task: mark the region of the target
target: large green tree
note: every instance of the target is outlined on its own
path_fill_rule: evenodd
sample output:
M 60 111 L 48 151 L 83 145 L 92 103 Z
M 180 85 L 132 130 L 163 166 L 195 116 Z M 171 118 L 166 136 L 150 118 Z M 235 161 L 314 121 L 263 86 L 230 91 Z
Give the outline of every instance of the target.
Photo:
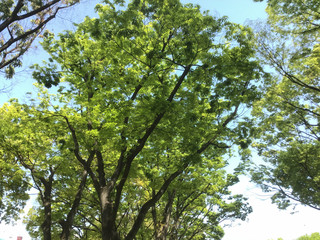
M 33 42 L 50 20 L 54 19 L 59 10 L 69 7 L 80 0 L 6 0 L 2 0 L 0 4 L 0 69 L 5 71 L 7 77 L 12 77 L 14 73 L 14 68 L 22 65 L 21 57 L 30 47 Z
M 183 5 L 177 0 L 159 0 L 139 1 L 135 0 L 125 6 L 123 0 L 96 6 L 100 18 L 88 19 L 78 25 L 77 31 L 62 33 L 57 40 L 51 35 L 47 35 L 42 44 L 51 57 L 43 66 L 35 65 L 34 77 L 48 88 L 60 83 L 57 94 L 51 95 L 42 89 L 38 99 L 26 105 L 14 102 L 3 107 L 2 127 L 11 131 L 2 136 L 1 147 L 10 153 L 12 165 L 31 171 L 32 183 L 39 191 L 38 205 L 30 213 L 28 228 L 40 237 L 39 228 L 51 215 L 51 231 L 42 228 L 42 234 L 48 239 L 55 238 L 68 218 L 75 200 L 80 199 L 72 224 L 73 238 L 92 239 L 156 239 L 177 238 L 200 239 L 206 238 L 221 239 L 223 232 L 219 225 L 223 220 L 237 218 L 244 219 L 251 210 L 245 203 L 243 196 L 233 196 L 227 188 L 237 182 L 237 174 L 227 175 L 223 169 L 227 162 L 222 158 L 235 143 L 245 149 L 248 145 L 248 121 L 241 115 L 259 95 L 256 87 L 262 72 L 254 56 L 251 31 L 246 28 L 209 15 L 191 4 Z M 15 117 L 7 116 L 10 108 L 20 109 Z M 81 184 L 83 173 L 89 174 L 85 186 Z M 45 198 L 48 182 L 52 187 L 51 195 Z M 23 165 L 25 158 L 30 158 L 33 167 Z M 80 186 L 84 186 L 81 196 L 77 197 Z M 13 129 L 26 127 L 26 133 Z M 13 150 L 18 148 L 25 157 L 19 155 Z M 39 139 L 29 141 L 29 135 Z M 73 193 L 71 198 L 66 192 Z
M 265 83 L 263 87 L 265 92 L 264 98 L 256 104 L 254 112 L 260 123 L 260 139 L 256 145 L 260 154 L 264 156 L 266 164 L 257 169 L 253 169 L 253 180 L 259 184 L 267 191 L 275 191 L 272 199 L 282 208 L 286 208 L 291 203 L 296 201 L 319 210 L 320 206 L 320 125 L 320 110 L 319 106 L 320 98 L 320 86 L 319 82 L 320 72 L 319 37 L 320 1 L 308 1 L 284 0 L 282 1 L 268 1 L 269 25 L 259 29 L 257 47 L 261 57 L 268 67 L 272 67 L 274 76 L 272 80 Z

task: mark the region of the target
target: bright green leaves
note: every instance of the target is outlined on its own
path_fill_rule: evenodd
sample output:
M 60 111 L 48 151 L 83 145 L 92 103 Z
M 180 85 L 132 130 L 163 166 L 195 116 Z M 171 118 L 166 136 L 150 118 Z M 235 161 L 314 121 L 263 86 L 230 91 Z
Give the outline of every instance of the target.
M 5 104 L 1 109 L 1 120 L 0 124 L 1 132 L 0 140 L 1 154 L 2 156 L 0 160 L 1 172 L 5 170 L 5 164 L 7 164 L 9 169 L 3 173 L 0 182 L 7 181 L 7 184 L 1 184 L 1 196 L 5 197 L 6 201 L 1 201 L 1 211 L 7 211 L 3 217 L 9 218 L 22 208 L 29 197 L 28 190 L 31 188 L 38 191 L 38 199 L 39 205 L 33 207 L 30 211 L 26 220 L 28 229 L 32 232 L 32 236 L 47 238 L 50 233 L 44 231 L 40 226 L 48 226 L 52 231 L 52 236 L 58 237 L 61 233 L 61 227 L 53 223 L 65 220 L 66 216 L 74 206 L 74 198 L 79 192 L 79 184 L 85 180 L 82 168 L 76 164 L 74 153 L 74 147 L 71 137 L 66 130 L 65 119 L 63 114 L 68 114 L 72 122 L 76 118 L 73 117 L 74 111 L 66 113 L 65 110 L 52 109 L 51 96 L 44 91 L 40 95 L 45 96 L 39 99 L 40 103 L 33 102 L 31 107 L 13 100 L 10 104 Z M 87 146 L 93 143 L 89 140 L 96 138 L 95 134 L 91 134 L 85 133 L 88 137 Z M 87 153 L 85 148 L 80 152 L 84 155 Z M 81 220 L 76 218 L 75 220 L 81 225 Z M 47 210 L 49 205 L 50 211 Z
M 4 106 L 1 110 L 0 126 L 1 130 L 1 138 L 0 142 L 1 148 L 0 155 L 1 153 L 0 162 L 0 171 L 1 175 L 0 180 L 0 221 L 4 221 L 9 222 L 13 219 L 17 219 L 19 215 L 21 210 L 24 206 L 29 197 L 27 193 L 31 186 L 29 184 L 29 178 L 26 173 L 21 169 L 21 165 L 17 164 L 17 160 L 13 151 L 12 150 L 17 148 L 23 141 L 23 140 L 10 137 L 12 131 L 16 130 L 9 127 L 8 125 L 11 121 L 15 124 L 19 124 L 22 117 L 18 114 L 21 112 L 20 108 L 16 109 L 12 106 L 7 108 Z M 6 114 L 4 108 L 9 112 L 9 116 Z
M 28 106 L 15 103 L 8 106 L 19 109 L 16 120 L 4 122 L 11 131 L 6 142 L 16 146 L 22 154 L 19 160 L 33 175 L 34 183 L 39 191 L 41 207 L 31 211 L 29 229 L 35 231 L 37 225 L 47 217 L 43 192 L 49 192 L 53 222 L 58 222 L 68 213 L 77 190 L 81 170 L 86 170 L 90 176 L 78 212 L 87 217 L 81 221 L 80 217 L 75 218 L 77 226 L 89 226 L 90 235 L 97 231 L 107 237 L 111 228 L 122 239 L 138 233 L 145 239 L 151 239 L 155 232 L 160 235 L 166 233 L 163 222 L 164 216 L 168 217 L 167 228 L 168 237 L 176 238 L 196 234 L 198 238 L 209 236 L 220 240 L 224 231 L 217 225 L 225 218 L 244 218 L 251 211 L 240 195 L 232 197 L 227 188 L 236 182 L 236 176 L 228 177 L 222 169 L 226 163 L 222 158 L 234 143 L 245 149 L 249 146 L 252 134 L 248 120 L 240 121 L 242 111 L 246 110 L 259 96 L 257 86 L 262 72 L 254 56 L 251 31 L 247 28 L 201 13 L 198 6 L 183 5 L 177 0 L 151 1 L 133 1 L 124 9 L 110 3 L 96 6 L 99 16 L 98 20 L 87 18 L 80 24 L 75 32 L 65 32 L 56 39 L 50 33 L 45 36 L 43 46 L 51 57 L 44 67 L 35 66 L 34 76 L 40 83 L 39 99 Z M 60 82 L 60 87 L 56 95 L 49 95 L 42 86 L 50 87 Z M 52 225 L 53 235 L 57 235 L 60 226 Z M 11 119 L 7 108 L 3 114 Z M 183 227 L 176 227 L 180 221 Z M 80 227 L 80 234 L 86 231 Z
M 20 213 L 21 209 L 25 206 L 26 202 L 29 198 L 27 191 L 30 189 L 30 185 L 28 183 L 28 177 L 24 171 L 18 167 L 12 159 L 8 155 L 1 151 L 0 168 L 0 175 L 1 173 L 0 182 L 0 222 L 4 222 L 8 223 L 19 218 Z
M 291 198 L 300 201 L 302 204 L 310 206 L 316 209 L 319 209 L 320 203 L 319 201 L 320 197 L 318 191 L 320 184 L 319 171 L 320 165 L 318 160 L 319 158 L 319 143 L 308 144 L 292 141 L 286 151 L 276 151 L 269 157 L 272 169 L 261 171 L 261 174 L 266 175 L 265 184 L 269 184 L 281 186 L 281 191 L 274 195 L 272 199 L 281 208 L 286 208 L 290 203 L 287 196 L 290 194 Z M 272 178 L 268 177 L 272 175 Z
M 316 232 L 318 233 L 313 233 L 309 235 L 305 235 L 298 238 L 297 240 L 319 240 L 320 238 L 320 233 Z

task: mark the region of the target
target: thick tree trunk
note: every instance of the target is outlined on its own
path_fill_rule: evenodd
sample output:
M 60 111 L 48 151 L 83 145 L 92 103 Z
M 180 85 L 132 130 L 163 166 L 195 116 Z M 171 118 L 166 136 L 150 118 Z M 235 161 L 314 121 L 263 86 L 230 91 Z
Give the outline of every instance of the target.
M 70 236 L 70 233 L 72 228 L 72 224 L 69 223 L 71 222 L 66 221 L 63 221 L 59 222 L 62 228 L 62 232 L 60 236 L 60 240 L 68 240 Z
M 45 219 L 41 226 L 43 234 L 44 240 L 51 240 L 51 221 L 52 223 L 51 216 L 51 203 L 50 201 L 46 201 L 44 210 L 45 214 Z
M 102 240 L 120 240 L 120 238 L 116 230 L 114 219 L 112 216 L 112 212 L 113 208 L 112 207 L 112 203 L 110 200 L 108 195 L 108 191 L 107 187 L 103 187 L 100 192 L 101 215 L 102 231 Z
M 52 212 L 51 205 L 51 194 L 52 186 L 51 182 L 47 182 L 46 186 L 45 187 L 43 202 L 44 208 L 44 220 L 42 224 L 41 223 L 41 227 L 43 234 L 43 239 L 46 240 L 51 240 L 51 231 L 52 219 L 51 210 Z

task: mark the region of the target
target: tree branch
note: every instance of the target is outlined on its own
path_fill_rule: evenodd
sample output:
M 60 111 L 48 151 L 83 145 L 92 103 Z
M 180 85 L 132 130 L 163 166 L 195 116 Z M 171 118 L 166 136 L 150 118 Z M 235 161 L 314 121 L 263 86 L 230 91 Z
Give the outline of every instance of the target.
M 171 174 L 169 178 L 163 183 L 159 191 L 148 201 L 142 206 L 136 219 L 131 229 L 125 239 L 126 240 L 131 240 L 135 238 L 135 236 L 140 228 L 146 215 L 148 211 L 162 196 L 166 191 L 169 186 L 173 180 L 183 172 L 186 167 L 187 169 L 188 164 L 185 164 L 182 168 Z
M 132 162 L 136 156 L 140 153 L 149 137 L 153 132 L 165 114 L 167 112 L 163 112 L 159 113 L 156 117 L 153 122 L 147 130 L 142 138 L 138 140 L 138 145 L 137 145 L 130 150 L 127 156 L 125 166 L 124 172 L 120 181 L 117 187 L 117 196 L 118 196 L 115 203 L 115 206 L 119 206 L 121 193 L 126 181 L 129 174 Z M 172 102 L 172 101 L 174 97 L 191 68 L 191 65 L 190 65 L 186 67 L 183 73 L 179 78 L 175 86 L 167 100 L 168 102 Z M 114 209 L 114 215 L 116 215 L 116 213 L 117 209 Z

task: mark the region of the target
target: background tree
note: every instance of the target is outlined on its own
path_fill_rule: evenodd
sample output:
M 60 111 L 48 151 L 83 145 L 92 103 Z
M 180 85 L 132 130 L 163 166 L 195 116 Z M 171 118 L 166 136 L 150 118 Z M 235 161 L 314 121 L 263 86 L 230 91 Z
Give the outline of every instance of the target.
M 319 240 L 320 238 L 320 234 L 318 233 L 313 233 L 310 235 L 305 235 L 298 238 L 296 239 L 299 240 Z M 278 238 L 278 240 L 283 240 L 282 238 Z
M 35 39 L 42 31 L 47 23 L 55 17 L 59 10 L 66 8 L 80 1 L 78 0 L 4 0 L 0 4 L 0 69 L 5 70 L 6 76 L 10 78 L 14 73 L 14 68 L 22 65 L 21 56 L 28 50 Z
M 220 240 L 223 234 L 218 224 L 225 219 L 245 218 L 251 209 L 246 205 L 242 196 L 231 196 L 228 187 L 237 181 L 236 176 L 227 176 L 222 169 L 226 163 L 222 158 L 234 143 L 246 148 L 248 135 L 246 119 L 242 118 L 242 114 L 259 95 L 256 86 L 262 72 L 258 62 L 254 60 L 255 52 L 252 45 L 252 34 L 249 29 L 200 12 L 199 6 L 183 5 L 177 0 L 133 1 L 126 6 L 121 0 L 96 6 L 100 18 L 93 19 L 87 18 L 75 32 L 66 32 L 57 39 L 49 33 L 44 40 L 43 46 L 52 57 L 43 66 L 35 65 L 34 77 L 48 87 L 61 84 L 56 95 L 40 95 L 40 103 L 25 105 L 32 110 L 28 120 L 38 122 L 49 122 L 40 134 L 59 143 L 45 145 L 49 154 L 52 150 L 65 166 L 75 158 L 75 167 L 87 172 L 90 180 L 86 185 L 76 216 L 85 216 L 81 221 L 76 217 L 72 228 L 80 227 L 82 239 L 122 239 L 149 238 L 164 239 L 168 237 L 201 238 L 209 236 Z M 69 173 L 64 173 L 61 167 L 62 172 L 53 176 L 53 193 L 62 191 L 61 198 L 67 197 L 60 186 L 58 179 L 72 189 L 67 180 Z M 31 217 L 34 223 L 28 226 L 40 228 L 41 218 L 34 217 L 43 215 L 43 202 L 40 197 L 38 202 L 42 208 L 34 208 Z M 43 154 L 40 163 L 46 166 L 44 173 L 50 175 L 50 165 L 56 162 L 48 160 L 48 154 Z M 27 125 L 28 130 L 38 136 L 37 128 Z M 7 119 L 6 124 L 15 126 L 21 124 Z M 57 134 L 56 138 L 49 137 L 51 132 Z
M 4 178 L 5 179 L 12 175 L 13 170 L 17 171 L 17 176 L 13 175 L 17 182 L 13 182 L 20 187 L 12 186 L 11 181 L 3 185 L 12 189 L 5 189 L 3 198 L 11 201 L 5 201 L 0 208 L 6 210 L 2 217 L 6 219 L 18 215 L 25 202 L 29 197 L 27 191 L 32 187 L 39 192 L 38 199 L 40 206 L 35 206 L 38 210 L 36 215 L 30 216 L 30 222 L 26 225 L 30 231 L 30 235 L 36 239 L 40 237 L 47 240 L 51 239 L 53 235 L 61 234 L 61 239 L 69 239 L 72 229 L 74 218 L 80 203 L 82 193 L 85 189 L 87 177 L 87 172 L 73 164 L 75 160 L 74 156 L 70 152 L 64 145 L 64 130 L 41 113 L 41 107 L 35 109 L 12 101 L 10 105 L 6 104 L 1 108 L 1 137 L 0 146 L 4 153 L 0 160 L 1 164 L 5 166 L 10 164 L 13 169 L 8 172 L 3 172 Z M 48 106 L 45 98 L 39 103 L 44 108 Z M 35 223 L 38 223 L 37 227 L 33 227 Z M 25 175 L 21 180 L 20 175 Z
M 262 165 L 257 171 L 255 166 L 252 170 L 253 176 L 253 181 L 261 185 L 264 190 L 269 191 L 277 190 L 272 199 L 281 208 L 285 208 L 294 200 L 320 210 L 320 167 L 319 160 L 320 122 L 320 110 L 319 106 L 320 98 L 320 90 L 319 79 L 320 75 L 319 40 L 319 16 L 320 5 L 319 1 L 268 1 L 269 25 L 264 27 L 258 32 L 257 47 L 261 57 L 267 65 L 275 70 L 274 78 L 270 81 L 266 81 L 263 87 L 265 94 L 263 99 L 255 105 L 254 115 L 260 120 L 260 140 L 256 145 L 259 152 L 265 159 L 267 165 Z
M 273 0 L 267 0 L 267 6 L 266 10 L 269 16 L 269 22 L 279 31 L 289 34 L 307 35 L 309 34 L 313 35 L 314 33 L 318 32 L 320 27 L 320 23 L 319 2 L 315 0 L 308 1 L 290 0 L 279 0 L 281 1 Z M 261 2 L 264 0 L 253 0 L 256 2 Z
M 320 238 L 320 234 L 318 233 L 312 233 L 311 235 L 307 235 L 299 237 L 298 240 L 319 240 Z

